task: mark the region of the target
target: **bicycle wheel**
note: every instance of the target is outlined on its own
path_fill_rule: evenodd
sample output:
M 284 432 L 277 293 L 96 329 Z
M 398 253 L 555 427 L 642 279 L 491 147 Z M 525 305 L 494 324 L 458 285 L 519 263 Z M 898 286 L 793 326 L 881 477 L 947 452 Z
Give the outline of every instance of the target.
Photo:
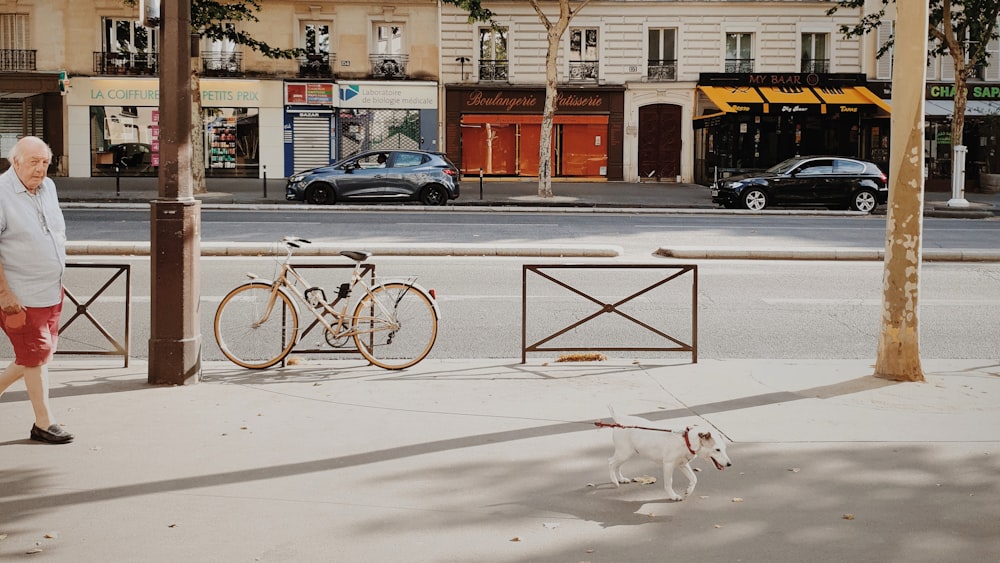
M 436 340 L 438 320 L 430 300 L 422 291 L 402 283 L 388 283 L 374 289 L 360 300 L 354 314 L 353 323 L 355 331 L 354 340 L 359 351 L 372 364 L 387 369 L 402 369 L 412 366 L 428 355 Z
M 292 301 L 284 292 L 276 291 L 273 305 L 268 312 L 273 293 L 271 284 L 259 282 L 251 282 L 233 289 L 222 300 L 216 313 L 214 325 L 215 336 L 222 353 L 235 364 L 249 369 L 260 369 L 272 366 L 284 358 L 295 344 L 298 327 L 297 311 Z

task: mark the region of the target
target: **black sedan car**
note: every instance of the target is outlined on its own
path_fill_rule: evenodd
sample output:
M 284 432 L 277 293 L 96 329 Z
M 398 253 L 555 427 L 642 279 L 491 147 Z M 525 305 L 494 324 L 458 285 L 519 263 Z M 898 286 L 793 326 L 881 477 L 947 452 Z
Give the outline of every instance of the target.
M 761 210 L 771 206 L 809 205 L 851 209 L 870 213 L 878 206 L 886 203 L 888 198 L 887 179 L 884 173 L 873 163 L 850 158 L 826 156 L 807 156 L 788 159 L 762 172 L 744 174 L 721 179 L 711 187 L 712 201 L 728 208 L 740 207 L 752 210 Z
M 384 202 L 403 201 L 417 201 L 425 205 L 445 205 L 449 200 L 458 198 L 460 193 L 460 170 L 442 153 L 413 150 L 372 150 L 347 158 L 329 166 L 303 171 L 290 176 L 286 187 L 286 200 L 303 201 L 313 204 L 330 204 L 349 201 Z

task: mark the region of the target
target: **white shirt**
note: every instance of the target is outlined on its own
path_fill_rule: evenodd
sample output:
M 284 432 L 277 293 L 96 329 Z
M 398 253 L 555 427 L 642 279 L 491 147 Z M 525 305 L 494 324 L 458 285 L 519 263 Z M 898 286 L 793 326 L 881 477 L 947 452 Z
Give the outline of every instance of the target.
M 0 176 L 0 259 L 8 285 L 24 307 L 48 307 L 58 304 L 62 298 L 62 276 L 65 269 L 66 226 L 59 204 L 55 186 L 51 179 L 46 177 L 33 195 L 27 190 L 11 167 Z

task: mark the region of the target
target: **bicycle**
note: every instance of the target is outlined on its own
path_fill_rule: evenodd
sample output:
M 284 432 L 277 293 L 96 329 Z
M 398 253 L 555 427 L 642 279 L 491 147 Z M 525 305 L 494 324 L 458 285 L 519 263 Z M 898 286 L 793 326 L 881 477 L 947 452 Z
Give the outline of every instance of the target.
M 412 366 L 427 356 L 436 341 L 440 313 L 435 294 L 417 285 L 415 277 L 381 280 L 375 276 L 372 285 L 365 280 L 362 265 L 372 254 L 366 251 L 340 251 L 341 255 L 356 262 L 350 280 L 340 285 L 333 300 L 328 302 L 324 288 L 311 285 L 290 263 L 294 249 L 311 242 L 305 239 L 287 236 L 278 241 L 285 246 L 285 257 L 275 280 L 265 280 L 250 272 L 246 275 L 251 279 L 230 291 L 222 300 L 215 315 L 214 326 L 215 337 L 222 352 L 229 360 L 242 367 L 256 369 L 270 368 L 286 357 L 298 342 L 300 309 L 308 310 L 325 330 L 327 343 L 334 347 L 342 347 L 352 340 L 362 356 L 374 365 L 385 369 L 396 370 Z M 360 294 L 350 316 L 347 311 L 356 288 Z

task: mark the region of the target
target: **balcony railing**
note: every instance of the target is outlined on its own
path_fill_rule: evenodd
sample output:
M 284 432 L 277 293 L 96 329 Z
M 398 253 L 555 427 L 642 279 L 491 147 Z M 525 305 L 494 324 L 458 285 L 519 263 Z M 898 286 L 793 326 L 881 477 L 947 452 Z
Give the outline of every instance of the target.
M 203 76 L 220 76 L 225 77 L 238 76 L 242 76 L 242 52 L 233 52 L 231 53 L 223 53 L 207 54 L 201 56 Z
M 570 61 L 569 66 L 569 81 L 594 81 L 598 80 L 599 61 L 594 60 L 588 61 Z
M 408 62 L 408 55 L 402 54 L 369 54 L 372 78 L 381 79 L 403 79 L 407 77 L 406 66 Z
M 663 59 L 656 60 L 652 59 L 647 61 L 647 79 L 650 81 L 676 81 L 677 62 L 676 59 L 667 60 Z
M 36 70 L 36 50 L 0 49 L 0 71 L 32 71 Z
M 300 67 L 299 72 L 299 77 L 306 78 L 333 78 L 334 74 L 332 69 L 332 65 L 336 59 L 336 54 L 332 53 L 310 53 L 298 58 Z
M 754 59 L 725 59 L 725 73 L 739 73 L 743 74 L 752 73 L 754 68 Z
M 136 52 L 94 52 L 94 70 L 95 74 L 114 75 L 157 75 L 158 53 Z
M 802 59 L 801 63 L 802 67 L 801 72 L 803 73 L 822 74 L 829 73 L 830 63 L 829 59 Z
M 479 81 L 507 81 L 509 76 L 508 71 L 508 60 L 504 59 L 497 59 L 493 60 L 485 59 L 479 59 Z

